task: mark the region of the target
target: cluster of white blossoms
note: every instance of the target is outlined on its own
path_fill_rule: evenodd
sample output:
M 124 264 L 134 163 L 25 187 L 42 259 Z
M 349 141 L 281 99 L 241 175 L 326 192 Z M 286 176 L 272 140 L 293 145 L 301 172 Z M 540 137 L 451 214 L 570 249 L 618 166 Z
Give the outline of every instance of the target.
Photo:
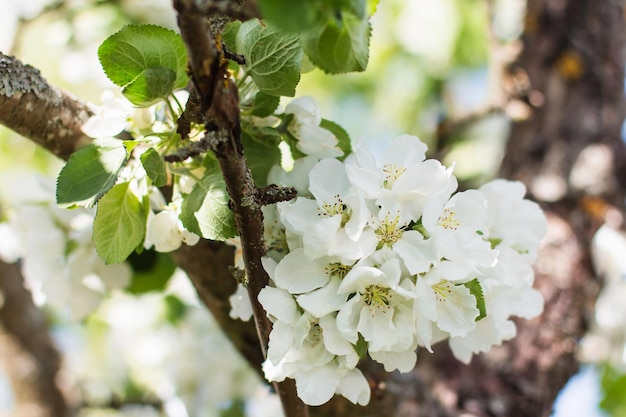
M 12 183 L 13 192 L 9 191 L 8 195 L 13 206 L 7 209 L 8 222 L 0 223 L 0 259 L 11 264 L 21 259 L 21 271 L 37 305 L 52 305 L 75 320 L 82 319 L 92 312 L 110 290 L 126 287 L 131 279 L 132 269 L 126 264 L 107 265 L 98 257 L 91 238 L 95 210 L 81 208 L 71 211 L 58 208 L 54 200 L 54 183 L 52 179 L 40 176 L 31 177 L 22 175 L 10 177 L 15 179 Z
M 435 160 L 425 159 L 426 145 L 416 137 L 404 135 L 387 142 L 373 144 L 361 143 L 343 162 L 333 158 L 318 159 L 310 156 L 296 161 L 292 174 L 273 172 L 274 180 L 286 185 L 295 185 L 299 192 L 296 199 L 266 210 L 266 237 L 270 257 L 263 259 L 272 284 L 261 291 L 259 299 L 273 324 L 264 371 L 268 381 L 295 379 L 299 397 L 310 406 L 324 404 L 337 392 L 356 404 L 368 404 L 371 388 L 356 364 L 366 356 L 382 364 L 387 371 L 409 372 L 415 365 L 419 346 L 431 350 L 434 343 L 447 339 L 454 356 L 466 363 L 476 354 L 513 337 L 517 331 L 510 316 L 533 318 L 542 312 L 543 298 L 532 286 L 534 277 L 531 266 L 546 228 L 546 221 L 537 204 L 524 199 L 525 189 L 521 183 L 495 179 L 479 189 L 455 193 L 458 183 L 451 170 Z

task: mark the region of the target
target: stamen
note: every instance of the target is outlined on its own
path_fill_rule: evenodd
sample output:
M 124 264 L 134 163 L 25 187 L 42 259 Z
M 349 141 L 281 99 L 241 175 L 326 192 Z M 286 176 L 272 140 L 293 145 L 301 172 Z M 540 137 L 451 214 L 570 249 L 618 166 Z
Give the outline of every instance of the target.
M 387 213 L 384 220 L 380 224 L 376 229 L 375 233 L 378 237 L 380 244 L 379 246 L 381 247 L 385 245 L 391 246 L 400 239 L 404 230 L 404 226 L 399 226 L 399 215 L 397 215 L 392 219 L 390 219 L 390 213 Z
M 406 168 L 401 166 L 399 167 L 395 164 L 385 164 L 382 170 L 385 175 L 385 180 L 383 186 L 387 189 L 391 189 L 396 181 L 406 170 Z
M 443 279 L 438 283 L 431 286 L 434 292 L 436 300 L 440 302 L 446 302 L 448 297 L 452 292 L 452 285 L 447 280 Z
M 460 226 L 460 223 L 456 217 L 456 213 L 450 209 L 446 208 L 443 213 L 440 217 L 437 224 L 442 227 L 446 229 L 450 229 L 455 230 Z

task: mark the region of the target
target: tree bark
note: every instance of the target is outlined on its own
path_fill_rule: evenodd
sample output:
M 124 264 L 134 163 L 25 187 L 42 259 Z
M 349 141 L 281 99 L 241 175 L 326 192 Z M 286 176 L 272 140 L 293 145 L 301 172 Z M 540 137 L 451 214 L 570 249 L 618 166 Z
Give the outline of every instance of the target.
M 85 103 L 69 94 L 52 86 L 43 78 L 38 70 L 29 65 L 25 65 L 13 57 L 5 55 L 0 51 L 0 123 L 28 138 L 47 149 L 62 159 L 67 160 L 72 153 L 90 140 L 82 132 L 80 128 L 92 113 Z
M 546 299 L 546 309 L 540 318 L 518 322 L 518 335 L 514 340 L 477 357 L 467 367 L 456 361 L 444 344 L 436 345 L 435 354 L 420 352 L 417 369 L 408 374 L 386 374 L 375 364 L 365 362 L 362 367 L 373 387 L 373 398 L 368 408 L 356 407 L 339 397 L 326 405 L 312 410 L 311 415 L 416 417 L 421 416 L 548 416 L 558 392 L 577 368 L 576 354 L 577 342 L 584 333 L 601 283 L 592 271 L 589 256 L 589 242 L 599 224 L 606 221 L 620 222 L 615 208 L 623 206 L 626 183 L 626 153 L 619 135 L 624 116 L 624 53 L 625 37 L 623 2 L 615 0 L 529 0 L 522 54 L 510 69 L 506 84 L 522 95 L 531 113 L 528 119 L 514 124 L 501 171 L 503 176 L 525 182 L 532 198 L 540 202 L 546 211 L 549 227 L 536 268 L 536 284 Z M 227 297 L 236 287 L 228 269 L 232 262 L 232 250 L 221 243 L 204 242 L 198 246 L 181 248 L 174 257 L 188 273 L 200 296 L 239 350 L 258 369 L 262 357 L 253 327 L 248 324 L 237 324 L 228 317 Z M 40 140 L 52 126 L 42 119 L 21 120 L 22 128 L 13 121 L 0 121 L 30 137 L 63 158 L 69 155 L 53 142 Z M 80 138 L 79 125 L 67 136 L 72 147 L 76 148 Z M 89 110 L 77 101 L 70 101 L 69 108 Z M 590 202 L 599 202 L 604 209 L 598 212 Z
M 511 67 L 505 84 L 516 90 L 508 92 L 523 97 L 532 115 L 526 120 L 514 123 L 501 169 L 502 176 L 525 182 L 531 197 L 541 203 L 548 220 L 548 230 L 536 266 L 536 286 L 546 299 L 544 312 L 538 319 L 518 322 L 517 338 L 476 358 L 466 367 L 454 360 L 447 349 L 437 346 L 433 355 L 423 352 L 410 381 L 415 390 L 412 400 L 403 402 L 396 411 L 396 416 L 549 416 L 557 393 L 578 369 L 576 354 L 578 342 L 586 330 L 601 283 L 593 273 L 589 253 L 590 241 L 597 227 L 604 222 L 620 223 L 622 217 L 616 208 L 623 207 L 626 153 L 620 132 L 624 117 L 624 65 L 625 31 L 623 2 L 610 0 L 573 0 L 567 1 L 529 0 L 523 38 L 523 49 L 518 59 Z M 592 207 L 603 207 L 599 212 Z
M 60 374 L 61 357 L 48 333 L 48 324 L 43 312 L 34 305 L 30 292 L 25 288 L 19 263 L 10 264 L 0 261 L 0 294 L 2 301 L 0 308 L 0 322 L 4 331 L 0 336 L 0 356 L 7 374 L 11 382 L 15 404 L 12 415 L 16 417 L 66 417 L 70 415 L 70 410 L 60 386 L 61 381 Z

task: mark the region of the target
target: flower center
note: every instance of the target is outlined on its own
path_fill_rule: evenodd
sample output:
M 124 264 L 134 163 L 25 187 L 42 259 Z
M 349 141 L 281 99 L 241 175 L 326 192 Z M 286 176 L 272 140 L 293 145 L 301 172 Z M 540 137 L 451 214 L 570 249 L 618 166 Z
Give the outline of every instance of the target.
M 364 302 L 372 309 L 379 308 L 383 308 L 390 309 L 389 305 L 391 297 L 390 290 L 377 285 L 372 284 L 366 288 L 363 298 Z
M 337 277 L 343 279 L 348 273 L 352 268 L 352 266 L 345 265 L 339 262 L 334 262 L 326 266 L 325 269 L 326 274 L 332 277 Z
M 392 246 L 395 242 L 399 240 L 402 235 L 403 231 L 403 227 L 399 226 L 399 214 L 392 219 L 390 219 L 389 212 L 385 217 L 385 218 L 376 229 L 375 232 L 379 240 L 379 248 L 385 245 Z
M 387 189 L 391 189 L 396 181 L 406 170 L 406 168 L 401 166 L 399 167 L 395 164 L 385 164 L 382 170 L 385 176 L 385 180 L 383 186 Z
M 306 337 L 306 341 L 312 345 L 314 345 L 318 343 L 323 340 L 323 331 L 319 323 L 311 321 L 311 326 L 309 332 Z
M 447 298 L 452 292 L 452 284 L 447 280 L 443 279 L 438 283 L 431 286 L 435 294 L 436 300 L 440 302 L 446 302 Z
M 440 217 L 437 224 L 441 227 L 447 229 L 451 229 L 456 230 L 460 226 L 460 222 L 456 217 L 456 213 L 450 209 L 446 208 L 443 213 Z
M 349 221 L 351 212 L 344 203 L 340 195 L 335 195 L 330 202 L 325 201 L 320 204 L 318 208 L 318 216 L 331 217 L 337 215 L 341 215 L 341 226 L 343 227 Z
M 281 227 L 277 220 L 273 220 L 269 225 L 266 222 L 265 229 L 265 237 L 267 249 L 269 251 L 274 251 L 280 253 L 288 253 L 288 247 L 285 229 Z

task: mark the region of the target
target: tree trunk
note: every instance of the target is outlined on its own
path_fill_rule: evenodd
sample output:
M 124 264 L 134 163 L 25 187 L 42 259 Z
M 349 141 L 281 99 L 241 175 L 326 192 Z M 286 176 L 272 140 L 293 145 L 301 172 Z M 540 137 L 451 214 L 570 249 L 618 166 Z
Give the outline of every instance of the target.
M 546 299 L 546 310 L 538 319 L 518 322 L 518 335 L 514 340 L 477 357 L 467 367 L 455 360 L 444 344 L 437 345 L 435 354 L 420 352 L 417 369 L 408 374 L 387 374 L 369 361 L 362 366 L 374 388 L 371 404 L 365 408 L 353 406 L 340 397 L 310 413 L 315 416 L 332 415 L 338 417 L 392 416 L 403 417 L 434 416 L 549 416 L 556 394 L 577 369 L 575 354 L 579 338 L 584 334 L 600 285 L 591 268 L 589 257 L 589 242 L 599 224 L 605 222 L 620 223 L 626 183 L 626 154 L 620 135 L 624 114 L 624 55 L 625 35 L 623 2 L 614 0 L 529 0 L 522 52 L 505 80 L 511 95 L 522 97 L 530 112 L 530 118 L 514 124 L 501 171 L 503 176 L 525 182 L 531 196 L 542 204 L 548 218 L 549 227 L 537 265 L 537 286 Z M 218 318 L 237 347 L 258 368 L 261 353 L 250 326 L 235 327 L 229 322 L 224 299 L 234 288 L 234 280 L 227 279 L 232 253 L 217 242 L 179 250 L 175 257 L 188 272 L 201 297 Z M 65 159 L 68 154 L 45 142 L 44 146 Z M 35 135 L 19 129 L 13 121 L 1 121 L 35 140 Z M 31 128 L 34 120 L 23 121 Z M 75 127 L 76 139 L 81 136 Z
M 591 268 L 589 252 L 590 241 L 597 227 L 604 222 L 621 223 L 626 175 L 626 155 L 620 132 L 624 117 L 624 61 L 625 31 L 623 2 L 611 0 L 529 0 L 523 38 L 523 49 L 517 61 L 511 67 L 505 85 L 511 86 L 510 94 L 522 96 L 531 113 L 529 119 L 514 124 L 501 168 L 501 176 L 522 181 L 527 185 L 530 196 L 542 204 L 548 219 L 548 230 L 536 267 L 536 286 L 546 298 L 545 311 L 538 319 L 518 322 L 518 336 L 509 343 L 477 357 L 466 367 L 455 361 L 447 350 L 437 345 L 435 356 L 425 353 L 418 358 L 418 367 L 408 380 L 415 392 L 402 392 L 401 397 L 407 398 L 396 410 L 396 416 L 549 416 L 557 393 L 577 370 L 578 364 L 575 355 L 578 341 L 587 328 L 600 285 Z

